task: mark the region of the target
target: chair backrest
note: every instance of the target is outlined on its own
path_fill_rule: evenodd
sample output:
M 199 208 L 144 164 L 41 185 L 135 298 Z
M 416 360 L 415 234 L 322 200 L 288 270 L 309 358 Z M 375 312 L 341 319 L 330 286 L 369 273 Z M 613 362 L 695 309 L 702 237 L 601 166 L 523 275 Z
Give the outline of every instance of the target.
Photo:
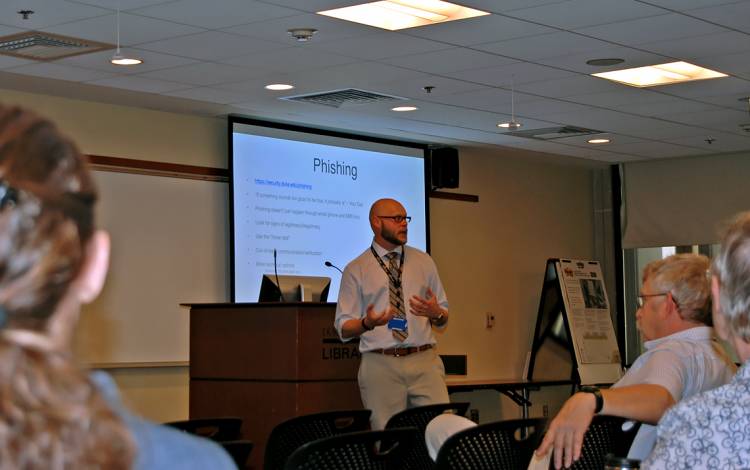
M 469 406 L 469 402 L 457 402 L 455 403 L 443 403 L 410 408 L 396 414 L 389 419 L 386 425 L 386 429 L 392 429 L 410 427 L 414 427 L 418 429 L 423 436 L 429 422 L 439 415 L 447 412 L 451 412 L 464 417 Z M 434 467 L 434 463 L 430 457 L 426 446 L 424 438 L 415 445 L 405 458 L 401 468 L 404 470 L 428 470 Z
M 246 468 L 248 459 L 254 446 L 253 442 L 246 440 L 233 440 L 229 441 L 218 442 L 227 452 L 230 455 L 238 469 L 242 469 Z
M 533 452 L 540 442 L 546 422 L 546 418 L 532 418 L 501 421 L 484 424 L 461 431 L 446 440 L 439 452 L 436 461 L 435 470 L 506 470 L 525 469 L 528 465 Z
M 423 437 L 416 428 L 401 428 L 381 431 L 366 431 L 340 435 L 311 442 L 302 446 L 294 452 L 286 463 L 284 470 L 401 470 L 404 456 Z
M 264 460 L 264 470 L 280 470 L 284 468 L 285 463 L 291 454 L 302 445 L 319 439 L 352 432 L 363 431 L 369 429 L 370 410 L 341 410 L 307 415 L 296 417 L 278 424 L 272 431 L 266 444 Z
M 242 418 L 236 417 L 214 417 L 212 418 L 199 418 L 165 423 L 165 425 L 179 429 L 185 432 L 207 438 L 216 441 L 227 441 L 236 440 L 241 437 Z
M 629 420 L 620 417 L 597 415 L 593 419 L 584 437 L 580 459 L 574 463 L 568 468 L 578 470 L 586 470 L 594 468 L 604 468 L 607 453 L 617 456 L 626 456 L 629 449 L 640 427 L 640 422 L 623 431 L 623 424 Z M 554 468 L 552 459 L 550 469 Z

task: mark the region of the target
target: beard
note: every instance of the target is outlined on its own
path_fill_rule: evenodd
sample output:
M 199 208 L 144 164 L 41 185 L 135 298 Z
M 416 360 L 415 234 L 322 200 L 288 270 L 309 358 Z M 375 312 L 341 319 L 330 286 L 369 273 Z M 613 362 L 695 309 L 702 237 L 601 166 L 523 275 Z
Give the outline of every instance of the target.
M 385 240 L 395 245 L 400 246 L 406 244 L 406 236 L 403 240 L 398 237 L 398 232 L 391 231 L 382 226 L 381 231 L 381 237 Z

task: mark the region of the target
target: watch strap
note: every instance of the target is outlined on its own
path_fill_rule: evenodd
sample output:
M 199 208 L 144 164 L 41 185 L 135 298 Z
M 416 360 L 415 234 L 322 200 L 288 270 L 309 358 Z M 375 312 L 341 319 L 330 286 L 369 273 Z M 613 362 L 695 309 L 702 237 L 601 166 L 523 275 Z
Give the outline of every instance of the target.
M 580 388 L 581 392 L 593 394 L 595 398 L 595 408 L 594 413 L 597 414 L 601 412 L 603 408 L 603 397 L 599 388 L 594 386 L 585 386 Z

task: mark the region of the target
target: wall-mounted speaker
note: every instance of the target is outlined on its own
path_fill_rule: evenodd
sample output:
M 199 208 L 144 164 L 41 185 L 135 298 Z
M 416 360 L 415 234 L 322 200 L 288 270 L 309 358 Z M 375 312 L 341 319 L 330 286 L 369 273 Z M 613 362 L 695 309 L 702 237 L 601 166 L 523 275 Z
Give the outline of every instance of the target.
M 458 149 L 449 147 L 431 149 L 430 154 L 431 182 L 432 189 L 443 188 L 458 188 L 459 182 L 459 172 Z

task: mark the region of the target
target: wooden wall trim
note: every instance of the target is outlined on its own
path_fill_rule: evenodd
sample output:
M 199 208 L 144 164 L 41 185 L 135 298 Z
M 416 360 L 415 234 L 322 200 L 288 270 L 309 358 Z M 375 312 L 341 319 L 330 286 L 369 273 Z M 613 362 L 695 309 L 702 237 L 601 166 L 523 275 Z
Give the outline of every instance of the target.
M 229 173 L 227 169 L 161 162 L 114 157 L 97 155 L 86 155 L 93 169 L 103 171 L 120 172 L 192 179 L 197 179 L 222 182 L 228 182 L 229 178 Z

